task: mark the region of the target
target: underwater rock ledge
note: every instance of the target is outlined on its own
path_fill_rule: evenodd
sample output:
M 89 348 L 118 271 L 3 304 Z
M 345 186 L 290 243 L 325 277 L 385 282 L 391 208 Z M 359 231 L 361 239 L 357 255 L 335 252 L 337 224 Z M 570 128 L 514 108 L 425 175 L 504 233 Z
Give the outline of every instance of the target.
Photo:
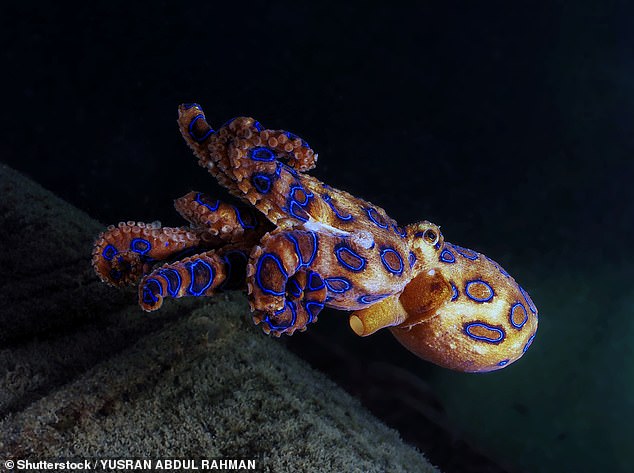
M 261 471 L 437 472 L 420 453 L 400 440 L 398 433 L 371 416 L 355 399 L 251 324 L 246 298 L 240 293 L 227 293 L 206 301 L 181 300 L 167 305 L 159 314 L 146 315 L 135 305 L 135 291 L 118 291 L 99 283 L 90 266 L 90 246 L 103 226 L 10 168 L 0 165 L 0 248 L 0 283 L 4 286 L 0 298 L 0 369 L 4 376 L 0 378 L 0 458 L 115 458 L 120 457 L 255 458 Z

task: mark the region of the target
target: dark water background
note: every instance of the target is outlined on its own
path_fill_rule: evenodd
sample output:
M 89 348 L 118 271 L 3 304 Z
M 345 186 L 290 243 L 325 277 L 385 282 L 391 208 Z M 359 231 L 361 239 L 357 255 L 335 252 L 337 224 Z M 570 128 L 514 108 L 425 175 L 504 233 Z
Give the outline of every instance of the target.
M 402 225 L 425 218 L 441 225 L 447 240 L 481 251 L 498 261 L 528 289 L 540 310 L 540 332 L 527 356 L 502 372 L 478 376 L 452 373 L 427 365 L 406 353 L 386 334 L 360 340 L 350 334 L 345 314 L 327 311 L 310 334 L 293 337 L 288 345 L 356 395 L 448 471 L 466 471 L 457 459 L 467 449 L 483 453 L 473 471 L 631 471 L 634 410 L 634 312 L 631 268 L 634 206 L 634 9 L 629 3 L 561 2 L 430 4 L 411 6 L 278 3 L 241 4 L 156 2 L 144 4 L 86 3 L 63 7 L 48 3 L 1 7 L 2 101 L 0 159 L 108 225 L 123 220 L 160 220 L 167 225 L 181 225 L 171 201 L 193 189 L 225 195 L 184 146 L 175 124 L 177 103 L 192 101 L 202 104 L 213 127 L 236 115 L 254 116 L 267 127 L 288 129 L 305 138 L 321 156 L 314 176 L 381 206 Z

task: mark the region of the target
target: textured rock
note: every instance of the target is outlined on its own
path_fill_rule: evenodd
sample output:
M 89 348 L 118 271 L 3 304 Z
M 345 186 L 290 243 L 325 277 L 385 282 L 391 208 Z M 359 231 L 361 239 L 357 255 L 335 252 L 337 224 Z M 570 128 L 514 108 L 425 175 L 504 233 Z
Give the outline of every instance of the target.
M 404 444 L 396 433 L 371 416 L 350 396 L 252 325 L 243 294 L 226 294 L 204 302 L 182 300 L 168 305 L 156 315 L 143 314 L 134 303 L 134 292 L 120 292 L 98 283 L 89 266 L 90 245 L 101 225 L 4 165 L 0 169 L 0 269 L 0 308 L 0 372 L 5 374 L 0 381 L 0 458 L 78 457 L 83 458 L 115 457 L 254 458 L 263 471 L 406 471 L 419 472 L 436 471 L 419 452 Z

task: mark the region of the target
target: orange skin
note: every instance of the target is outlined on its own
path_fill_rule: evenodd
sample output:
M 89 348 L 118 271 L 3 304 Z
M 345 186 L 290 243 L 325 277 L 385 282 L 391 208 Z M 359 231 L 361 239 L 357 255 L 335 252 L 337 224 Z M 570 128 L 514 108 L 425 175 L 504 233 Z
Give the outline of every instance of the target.
M 179 106 L 179 125 L 182 135 L 200 162 L 232 195 L 247 205 L 235 206 L 193 191 L 175 202 L 176 209 L 190 223 L 190 227 L 166 228 L 157 223 L 149 224 L 129 222 L 110 227 L 96 239 L 92 264 L 103 281 L 116 286 L 139 283 L 139 303 L 145 311 L 158 310 L 165 297 L 211 296 L 220 290 L 246 286 L 255 323 L 261 323 L 264 331 L 277 336 L 307 329 L 324 306 L 353 311 L 348 322 L 358 336 L 367 336 L 387 326 L 400 343 L 418 356 L 446 368 L 468 372 L 494 371 L 520 358 L 534 338 L 537 327 L 537 310 L 527 293 L 499 265 L 483 255 L 445 242 L 438 226 L 426 221 L 400 227 L 382 208 L 325 184 L 305 173 L 314 167 L 318 157 L 303 139 L 282 130 L 266 130 L 252 118 L 234 118 L 214 132 L 197 103 Z

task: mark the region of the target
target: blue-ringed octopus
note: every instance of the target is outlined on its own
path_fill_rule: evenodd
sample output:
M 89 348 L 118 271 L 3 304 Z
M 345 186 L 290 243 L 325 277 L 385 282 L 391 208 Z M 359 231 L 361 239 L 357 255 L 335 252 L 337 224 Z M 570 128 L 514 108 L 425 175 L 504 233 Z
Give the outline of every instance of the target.
M 176 228 L 163 227 L 158 223 L 124 222 L 109 228 L 96 239 L 92 256 L 93 268 L 103 281 L 115 286 L 138 284 L 140 307 L 147 312 L 158 309 L 166 298 L 211 296 L 221 290 L 246 287 L 254 322 L 275 336 L 306 330 L 324 307 L 350 311 L 349 325 L 358 336 L 366 336 L 387 327 L 402 345 L 418 356 L 443 367 L 466 372 L 482 372 L 500 369 L 519 359 L 532 343 L 538 324 L 538 311 L 527 292 L 498 264 L 483 254 L 446 242 L 438 226 L 425 220 L 402 227 L 380 207 L 323 183 L 306 173 L 315 167 L 317 156 L 305 140 L 287 131 L 266 129 L 254 118 L 233 118 L 216 130 L 210 127 L 199 104 L 182 104 L 177 112 L 180 131 L 199 161 L 242 205 L 232 205 L 199 192 L 191 192 L 175 201 L 175 208 L 190 225 Z

